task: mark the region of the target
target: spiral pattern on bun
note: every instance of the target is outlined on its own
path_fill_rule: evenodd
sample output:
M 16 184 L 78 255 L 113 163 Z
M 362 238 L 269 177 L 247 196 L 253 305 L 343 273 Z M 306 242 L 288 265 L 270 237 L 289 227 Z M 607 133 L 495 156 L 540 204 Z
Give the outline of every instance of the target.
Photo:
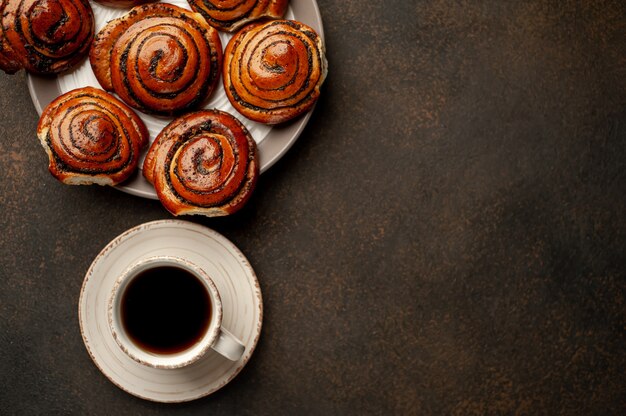
M 286 20 L 278 20 L 266 23 L 249 25 L 233 36 L 226 48 L 224 55 L 223 82 L 228 97 L 233 106 L 246 117 L 252 120 L 268 124 L 277 124 L 293 118 L 307 111 L 313 106 L 320 94 L 320 88 L 326 76 L 327 66 L 322 40 L 313 29 L 299 22 Z
M 241 122 L 228 113 L 216 110 L 204 110 L 184 115 L 176 119 L 164 128 L 150 147 L 143 166 L 144 177 L 154 185 L 157 194 L 164 207 L 174 215 L 186 214 L 190 215 L 221 216 L 230 214 L 240 209 L 250 197 L 259 174 L 256 143 Z
M 94 28 L 94 18 L 92 10 L 87 0 L 1 0 L 0 5 L 0 69 L 8 73 L 13 73 L 23 68 L 32 73 L 41 74 L 55 74 L 70 68 L 76 64 L 87 54 L 93 38 Z
M 114 92 L 127 104 L 147 113 L 172 114 L 197 106 L 209 96 L 217 84 L 222 61 L 222 50 L 218 32 L 207 23 L 201 15 L 167 3 L 152 3 L 133 8 L 129 13 L 108 23 L 97 35 L 90 53 L 90 62 L 97 79 L 105 90 Z
M 251 21 L 263 18 L 281 18 L 287 10 L 288 4 L 288 0 L 188 0 L 188 2 L 194 10 L 202 14 L 211 25 L 222 31 L 233 32 Z
M 38 137 L 49 157 L 49 171 L 61 182 L 74 185 L 86 184 L 115 185 L 125 180 L 136 170 L 141 149 L 148 144 L 148 132 L 140 118 L 126 105 L 111 95 L 101 90 L 90 87 L 86 87 L 73 90 L 62 95 L 49 104 L 42 113 L 37 130 Z

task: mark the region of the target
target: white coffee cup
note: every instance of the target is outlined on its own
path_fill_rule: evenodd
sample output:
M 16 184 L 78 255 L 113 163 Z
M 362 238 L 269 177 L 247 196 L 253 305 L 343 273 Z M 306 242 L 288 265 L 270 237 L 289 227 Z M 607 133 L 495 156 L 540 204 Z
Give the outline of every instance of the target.
M 169 256 L 156 256 L 141 260 L 131 265 L 119 276 L 110 294 L 108 306 L 108 321 L 111 332 L 119 347 L 131 358 L 141 364 L 156 368 L 171 369 L 178 368 L 192 364 L 204 356 L 209 349 L 213 349 L 226 358 L 233 361 L 239 360 L 245 351 L 245 347 L 241 341 L 222 327 L 223 308 L 219 292 L 214 283 L 204 270 L 187 260 L 182 258 Z M 132 340 L 124 326 L 122 318 L 122 297 L 132 281 L 143 272 L 157 267 L 175 267 L 185 270 L 195 277 L 203 285 L 207 292 L 210 306 L 210 317 L 206 330 L 199 340 L 184 350 L 171 353 L 157 353 L 148 350 Z

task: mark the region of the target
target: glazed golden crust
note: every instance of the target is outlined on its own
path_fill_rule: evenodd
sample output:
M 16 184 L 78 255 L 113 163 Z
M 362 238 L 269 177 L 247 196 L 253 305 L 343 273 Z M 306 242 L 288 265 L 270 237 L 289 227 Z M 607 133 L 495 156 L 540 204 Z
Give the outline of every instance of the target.
M 8 73 L 13 73 L 23 68 L 32 73 L 41 74 L 55 74 L 68 69 L 76 64 L 87 54 L 93 38 L 94 28 L 94 16 L 87 0 L 2 0 L 0 4 L 0 68 Z
M 22 69 L 22 65 L 19 60 L 19 57 L 15 55 L 4 33 L 2 18 L 0 17 L 0 69 L 9 74 L 12 74 Z M 4 10 L 9 3 L 3 0 L 0 4 L 0 16 L 4 13 Z
M 233 213 L 240 209 L 250 197 L 256 183 L 259 173 L 256 144 L 246 128 L 234 117 L 228 113 L 216 110 L 204 110 L 187 114 L 176 119 L 163 129 L 151 146 L 144 161 L 143 170 L 144 177 L 154 185 L 157 194 L 164 207 L 174 215 L 190 215 L 221 216 Z
M 146 127 L 138 116 L 126 105 L 111 95 L 101 90 L 90 87 L 86 87 L 73 90 L 60 96 L 48 105 L 42 113 L 37 130 L 38 137 L 49 157 L 49 172 L 60 181 L 67 184 L 88 184 L 115 185 L 127 179 L 137 168 L 140 152 L 148 143 L 149 136 Z
M 288 6 L 288 0 L 187 0 L 192 9 L 202 14 L 211 25 L 222 31 L 233 32 L 237 30 L 246 24 L 255 20 L 263 18 L 282 18 L 286 11 Z
M 218 82 L 222 60 L 222 50 L 218 32 L 207 23 L 201 15 L 169 4 L 153 3 L 136 7 L 120 18 L 111 21 L 97 34 L 90 52 L 90 62 L 97 79 L 105 90 L 114 92 L 127 104 L 144 112 L 162 114 L 174 114 L 198 106 L 211 94 Z
M 278 20 L 265 23 L 250 24 L 232 37 L 224 53 L 223 81 L 226 93 L 231 103 L 241 114 L 252 120 L 268 124 L 275 124 L 287 121 L 307 111 L 313 106 L 320 94 L 320 88 L 326 76 L 327 66 L 322 40 L 313 29 L 299 22 L 286 20 Z

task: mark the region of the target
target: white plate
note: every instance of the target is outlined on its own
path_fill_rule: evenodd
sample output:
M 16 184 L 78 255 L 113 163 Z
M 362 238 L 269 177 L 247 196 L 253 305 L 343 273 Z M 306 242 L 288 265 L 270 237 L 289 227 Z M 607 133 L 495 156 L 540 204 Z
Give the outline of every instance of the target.
M 79 321 L 84 343 L 94 363 L 111 382 L 127 392 L 144 399 L 160 402 L 183 402 L 209 395 L 225 385 L 237 375 L 249 360 L 259 339 L 262 323 L 263 308 L 260 288 L 253 269 L 242 253 L 229 240 L 212 230 L 200 225 L 180 220 L 162 220 L 142 224 L 127 231 L 110 242 L 94 260 L 85 277 L 79 300 Z M 156 255 L 171 255 L 185 258 L 201 267 L 211 276 L 221 295 L 223 306 L 223 326 L 245 344 L 245 351 L 240 361 L 230 361 L 210 349 L 201 360 L 188 366 L 172 370 L 156 369 L 139 364 L 124 353 L 114 339 L 108 327 L 107 314 L 108 297 L 118 275 L 133 262 Z
M 313 110 L 300 117 L 279 126 L 272 127 L 246 119 L 235 110 L 227 99 L 221 80 L 204 108 L 216 108 L 233 114 L 247 127 L 258 145 L 260 170 L 263 172 L 273 165 L 291 147 L 306 125 Z M 56 77 L 42 77 L 29 74 L 27 80 L 31 98 L 39 114 L 54 99 L 60 95 L 73 89 L 88 86 L 101 88 L 86 58 L 79 66 Z M 291 3 L 284 18 L 301 21 L 316 30 L 320 36 L 324 38 L 321 17 L 315 0 L 296 0 Z M 131 194 L 152 199 L 157 199 L 154 189 L 143 177 L 140 171 L 116 188 Z M 126 13 L 128 9 L 117 9 L 103 6 L 90 0 L 96 22 L 96 31 L 100 30 L 107 22 Z M 149 115 L 136 111 L 150 131 L 150 143 L 162 129 L 173 118 Z M 232 35 L 220 31 L 221 42 L 224 49 Z M 167 2 L 189 9 L 191 9 L 185 0 L 171 0 Z M 140 160 L 141 167 L 145 151 Z

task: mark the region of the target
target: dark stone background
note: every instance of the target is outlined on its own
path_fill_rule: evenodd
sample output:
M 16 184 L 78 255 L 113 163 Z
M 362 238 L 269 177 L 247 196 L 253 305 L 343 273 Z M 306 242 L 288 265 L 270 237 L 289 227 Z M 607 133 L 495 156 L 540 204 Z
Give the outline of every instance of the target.
M 24 74 L 0 76 L 0 200 L 2 209 L 0 251 L 0 414 L 274 414 L 440 414 L 617 415 L 626 413 L 626 276 L 626 4 L 622 0 L 490 1 L 467 0 L 397 1 L 318 0 L 324 21 L 331 70 L 316 112 L 299 140 L 283 159 L 262 177 L 253 199 L 243 211 L 227 219 L 189 219 L 218 230 L 241 248 L 257 271 L 265 301 L 264 330 L 257 351 L 246 368 L 231 384 L 210 397 L 182 405 L 155 404 L 132 397 L 112 385 L 89 360 L 78 329 L 77 302 L 83 276 L 97 252 L 115 236 L 138 223 L 170 217 L 157 202 L 134 197 L 110 188 L 63 186 L 46 172 L 47 159 L 35 136 L 37 116 L 27 91 Z

